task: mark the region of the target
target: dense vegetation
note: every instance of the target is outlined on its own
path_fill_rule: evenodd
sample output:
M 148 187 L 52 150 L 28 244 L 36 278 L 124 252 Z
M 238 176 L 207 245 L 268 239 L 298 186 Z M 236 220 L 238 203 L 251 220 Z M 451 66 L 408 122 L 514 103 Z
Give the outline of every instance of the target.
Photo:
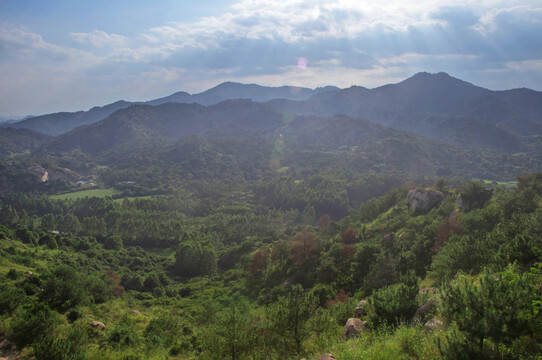
M 540 94 L 526 90 L 491 92 L 442 74 L 420 74 L 403 82 L 371 90 L 360 88 L 315 90 L 316 95 L 305 101 L 276 100 L 266 103 L 241 100 L 217 101 L 245 91 L 247 86 L 227 83 L 196 96 L 180 93 L 145 104 L 116 103 L 87 112 L 53 114 L 29 120 L 22 127 L 46 129 L 53 137 L 26 130 L 0 129 L 0 255 L 0 340 L 8 339 L 13 349 L 0 348 L 0 357 L 10 351 L 29 359 L 317 359 L 322 353 L 331 353 L 338 359 L 542 359 L 542 172 Z M 248 86 L 259 100 L 272 99 L 271 89 Z M 305 91 L 294 100 L 306 99 L 312 91 Z M 272 92 L 283 94 L 289 88 L 276 88 Z
M 43 359 L 229 358 L 234 359 L 315 358 L 328 351 L 340 359 L 382 358 L 536 358 L 542 350 L 542 294 L 539 286 L 542 280 L 542 173 L 521 177 L 515 187 L 496 186 L 489 198 L 482 183 L 467 183 L 455 190 L 442 179 L 433 185 L 444 193 L 445 199 L 425 215 L 409 211 L 406 200 L 407 187 L 398 187 L 369 201 L 354 190 L 379 178 L 346 173 L 324 172 L 309 178 L 302 185 L 287 177 L 247 185 L 203 182 L 192 192 L 180 189 L 172 194 L 120 199 L 90 197 L 58 200 L 45 196 L 10 195 L 2 198 L 0 210 L 1 285 L 0 302 L 2 324 L 0 330 L 25 355 Z M 366 330 L 354 339 L 345 340 L 340 333 L 361 299 L 368 299 Z M 458 195 L 476 205 L 471 211 L 456 210 Z M 422 325 L 434 317 L 444 322 L 437 330 L 425 332 Z M 93 320 L 105 324 L 105 329 L 90 326 Z M 414 313 L 423 304 L 426 312 Z

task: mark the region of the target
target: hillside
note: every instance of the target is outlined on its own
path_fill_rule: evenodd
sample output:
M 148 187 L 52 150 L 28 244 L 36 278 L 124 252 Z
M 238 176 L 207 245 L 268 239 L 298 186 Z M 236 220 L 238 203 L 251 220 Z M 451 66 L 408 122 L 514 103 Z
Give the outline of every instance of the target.
M 397 187 L 363 204 L 349 216 L 341 217 L 329 204 L 344 192 L 353 201 L 361 184 L 366 192 L 383 178 L 363 178 L 355 173 L 328 171 L 299 184 L 286 178 L 252 187 L 241 184 L 201 183 L 191 191 L 178 189 L 172 196 L 155 196 L 118 202 L 110 198 L 84 198 L 61 200 L 45 197 L 5 196 L 0 198 L 0 297 L 1 335 L 8 339 L 1 351 L 44 359 L 141 358 L 156 359 L 224 359 L 235 349 L 235 359 L 274 359 L 293 358 L 320 359 L 323 353 L 331 353 L 338 359 L 417 358 L 421 359 L 537 357 L 541 353 L 540 284 L 542 277 L 540 243 L 542 173 L 521 177 L 514 188 L 500 186 L 489 192 L 482 183 L 470 182 L 456 189 L 441 181 L 432 186 Z M 422 198 L 411 194 L 433 193 L 440 199 L 420 211 Z M 335 217 L 315 215 L 324 207 Z
M 15 154 L 22 153 L 35 150 L 53 138 L 30 130 L 7 128 L 0 127 L 0 159 L 8 157 Z

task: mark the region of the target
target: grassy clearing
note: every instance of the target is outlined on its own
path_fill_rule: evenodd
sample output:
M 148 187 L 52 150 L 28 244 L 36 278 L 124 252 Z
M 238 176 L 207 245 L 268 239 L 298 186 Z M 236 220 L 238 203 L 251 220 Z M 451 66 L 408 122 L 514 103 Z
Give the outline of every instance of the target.
M 484 183 L 484 184 L 489 185 L 495 183 L 496 183 L 499 185 L 509 187 L 513 187 L 517 185 L 517 181 L 506 181 L 508 182 L 503 181 L 499 181 L 485 180 L 486 179 L 482 180 Z
M 52 199 L 62 200 L 73 199 L 77 199 L 87 197 L 111 197 L 118 192 L 110 187 L 106 189 L 92 189 L 79 191 L 68 193 L 51 196 Z

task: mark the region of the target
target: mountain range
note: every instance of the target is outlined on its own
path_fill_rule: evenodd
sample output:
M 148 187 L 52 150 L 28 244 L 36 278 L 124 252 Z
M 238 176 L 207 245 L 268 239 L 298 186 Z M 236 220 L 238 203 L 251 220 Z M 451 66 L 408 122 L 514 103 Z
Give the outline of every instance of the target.
M 323 92 L 340 90 L 332 86 L 314 89 L 290 86 L 274 87 L 268 87 L 252 84 L 243 84 L 231 82 L 225 82 L 213 88 L 197 94 L 192 95 L 186 92 L 177 92 L 168 96 L 144 102 L 129 102 L 122 100 L 101 107 L 97 106 L 87 111 L 67 112 L 62 112 L 30 117 L 14 123 L 10 122 L 2 125 L 17 128 L 22 128 L 34 130 L 50 136 L 56 136 L 62 134 L 82 125 L 91 124 L 104 119 L 116 111 L 136 104 L 159 105 L 170 102 L 181 103 L 195 103 L 208 106 L 213 105 L 225 100 L 234 99 L 249 99 L 254 101 L 263 102 L 275 99 L 305 100 L 316 94 Z
M 363 173 L 372 172 L 405 176 L 447 176 L 510 180 L 523 173 L 542 170 L 542 93 L 526 89 L 491 91 L 454 78 L 444 73 L 432 74 L 420 73 L 401 82 L 372 89 L 355 86 L 345 89 L 330 87 L 311 89 L 287 87 L 273 88 L 227 82 L 199 94 L 192 95 L 182 92 L 163 98 L 136 104 L 121 101 L 84 112 L 51 114 L 30 118 L 0 129 L 0 157 L 23 158 L 48 170 L 53 168 L 79 171 L 83 177 L 98 174 L 97 169 L 107 166 L 110 179 L 129 179 L 137 172 L 139 177 L 153 178 L 157 172 L 168 178 L 225 178 L 255 180 L 283 174 L 300 178 L 326 168 L 347 168 Z
M 526 151 L 525 144 L 531 141 L 530 137 L 542 135 L 542 93 L 524 88 L 502 91 L 491 91 L 452 77 L 445 73 L 419 73 L 397 84 L 391 84 L 372 89 L 356 86 L 344 89 L 329 86 L 312 90 L 289 86 L 273 87 L 227 82 L 201 93 L 192 95 L 185 92 L 178 92 L 166 97 L 138 103 L 134 105 L 159 105 L 170 102 L 179 103 L 195 103 L 208 106 L 230 99 L 248 99 L 258 102 L 266 102 L 281 111 L 299 115 L 331 116 L 337 114 L 343 114 L 355 118 L 364 118 L 379 124 L 424 135 L 442 141 L 468 147 L 487 147 L 508 152 Z M 118 101 L 111 104 L 73 113 L 64 112 L 33 117 L 19 122 L 5 125 L 17 128 L 24 128 L 55 136 L 65 133 L 81 125 L 91 124 L 104 119 L 118 110 L 126 109 L 135 103 Z

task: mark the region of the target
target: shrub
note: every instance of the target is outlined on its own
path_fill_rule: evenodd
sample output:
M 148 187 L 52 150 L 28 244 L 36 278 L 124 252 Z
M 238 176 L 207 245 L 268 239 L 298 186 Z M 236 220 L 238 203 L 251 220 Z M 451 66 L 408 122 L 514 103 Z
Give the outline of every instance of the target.
M 401 277 L 402 283 L 391 285 L 375 291 L 371 297 L 369 302 L 371 306 L 368 316 L 368 320 L 373 326 L 390 325 L 397 325 L 410 319 L 416 311 L 417 307 L 418 284 L 417 279 L 413 272 L 409 271 L 405 275 Z
M 119 323 L 114 327 L 109 337 L 109 342 L 117 344 L 121 346 L 130 346 L 136 344 L 138 338 L 136 332 L 135 325 L 135 321 L 131 318 L 126 315 L 121 318 Z
M 36 302 L 19 308 L 11 325 L 11 333 L 9 337 L 15 344 L 20 349 L 35 342 L 38 342 L 51 333 L 58 321 L 57 317 L 50 307 L 40 302 Z

